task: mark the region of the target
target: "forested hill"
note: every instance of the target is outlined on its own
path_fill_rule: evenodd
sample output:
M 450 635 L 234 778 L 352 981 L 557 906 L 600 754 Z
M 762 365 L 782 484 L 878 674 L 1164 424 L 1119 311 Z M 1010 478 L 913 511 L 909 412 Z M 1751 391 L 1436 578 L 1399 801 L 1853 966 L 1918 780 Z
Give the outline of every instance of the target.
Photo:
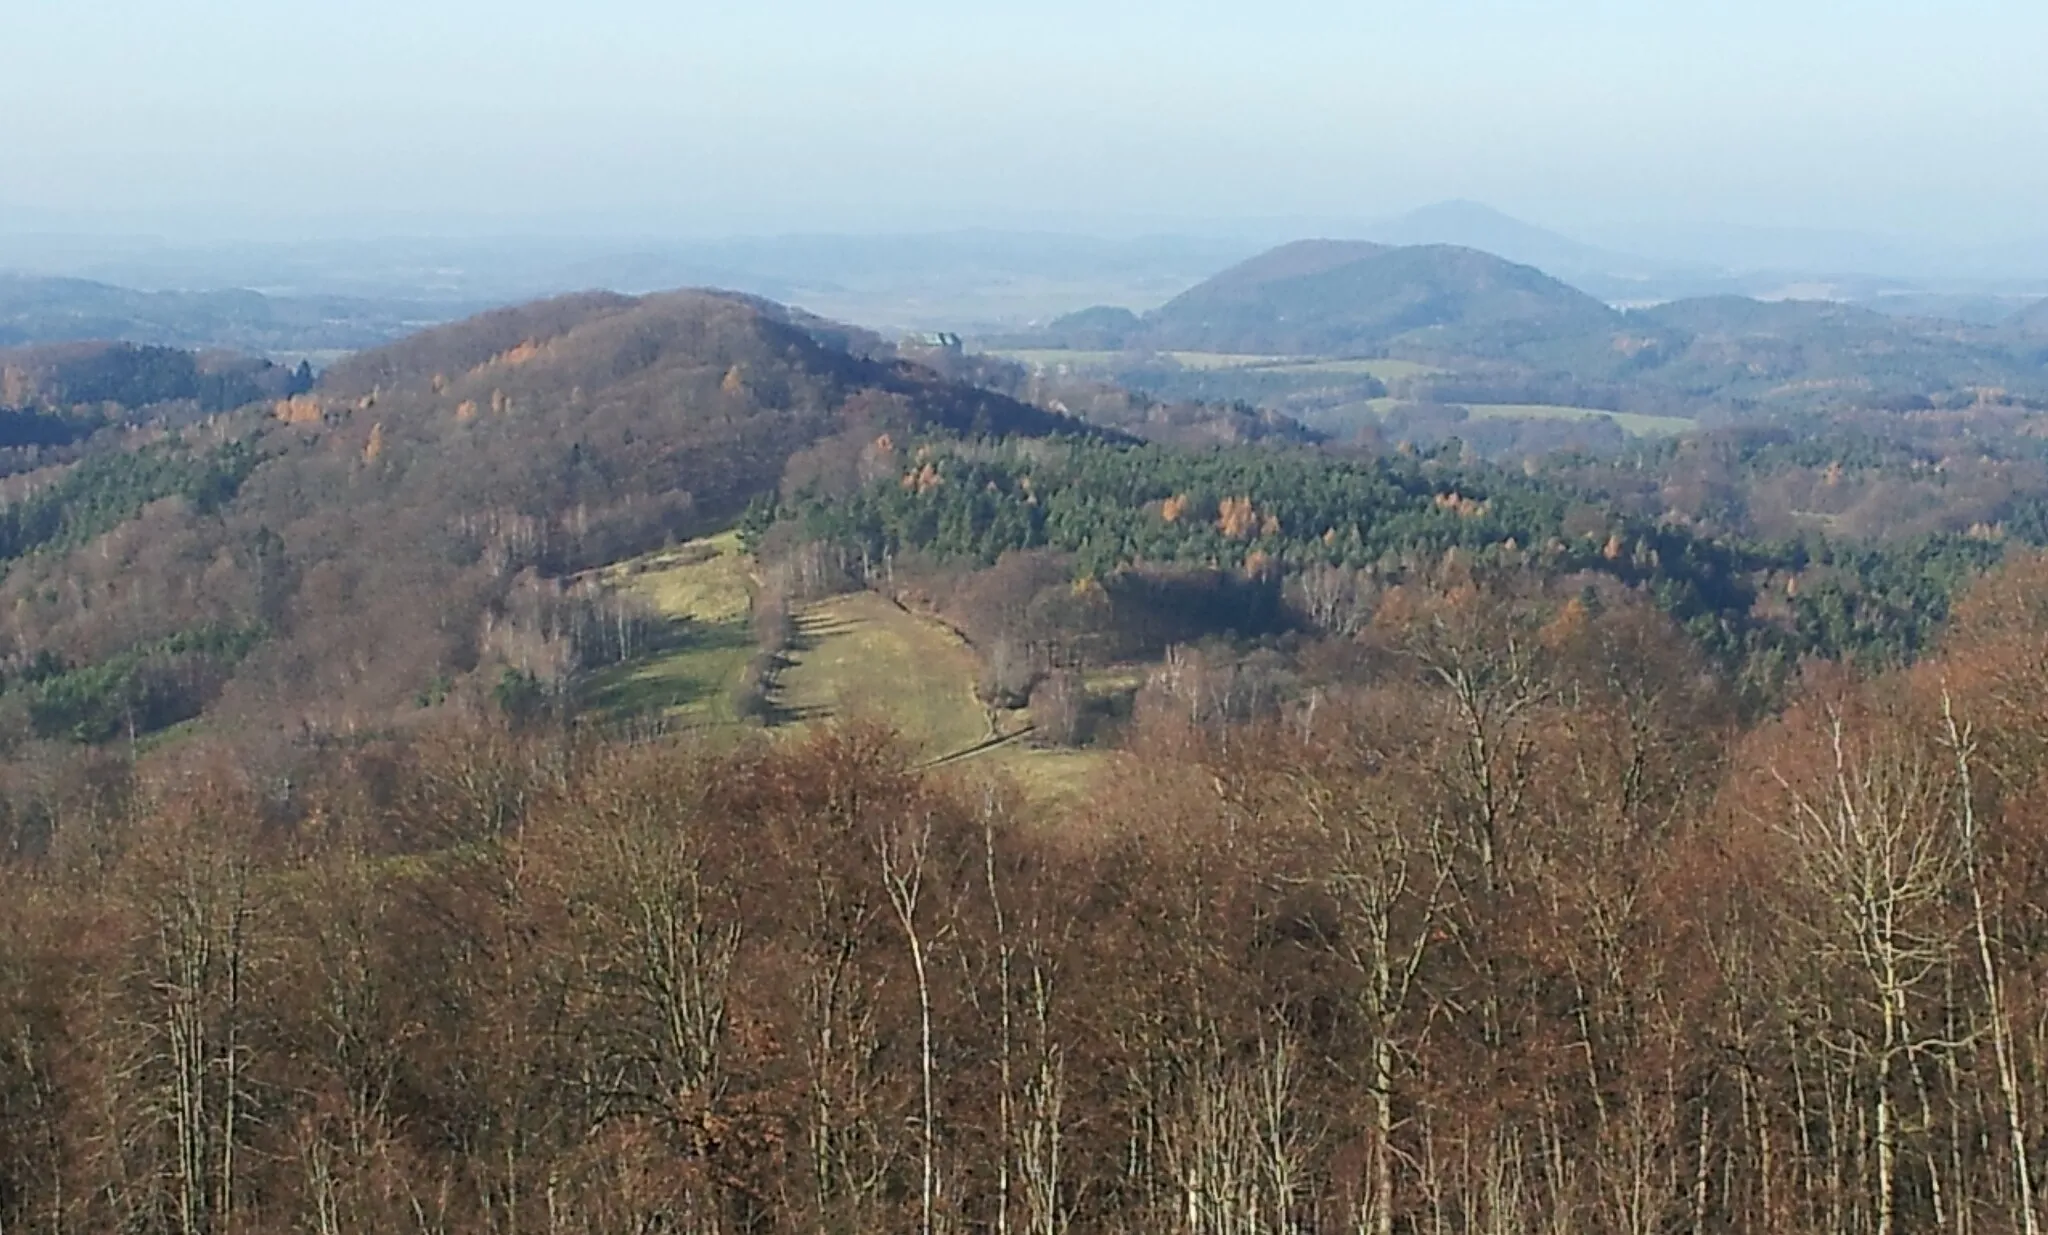
M 431 419 L 472 400 L 561 409 L 582 425 L 651 414 L 719 423 L 793 417 L 801 433 L 831 427 L 828 412 L 862 391 L 878 397 L 861 406 L 870 419 L 904 428 L 918 424 L 983 435 L 1035 434 L 1080 428 L 1076 422 L 981 388 L 945 380 L 924 366 L 874 356 L 879 339 L 749 297 L 694 291 L 635 298 L 600 292 L 563 297 L 488 313 L 346 359 L 323 374 L 319 394 L 331 402 L 375 398 L 393 415 Z
M 1278 249 L 1225 272 L 1170 301 L 1145 319 L 1141 340 L 1156 348 L 1253 353 L 1316 354 L 1368 354 L 1398 343 L 1456 351 L 1491 349 L 1504 343 L 1562 336 L 1577 337 L 1617 327 L 1620 316 L 1597 300 L 1537 270 L 1470 249 L 1438 245 L 1393 248 L 1340 242 L 1305 242 Z
M 832 332 L 772 306 L 712 293 L 682 293 L 638 299 L 596 294 L 542 302 L 433 330 L 334 367 L 315 388 L 221 416 L 154 443 L 113 442 L 72 471 L 28 475 L 11 515 L 52 507 L 0 583 L 0 655 L 9 666 L 0 695 L 0 742 L 30 735 L 97 739 L 161 727 L 207 708 L 243 719 L 340 726 L 382 722 L 415 696 L 511 661 L 560 663 L 600 655 L 566 637 L 582 602 L 558 598 L 552 580 L 722 526 L 791 471 L 811 476 L 857 467 L 859 447 L 889 433 L 938 432 L 996 437 L 1086 431 L 1080 423 L 900 362 L 863 358 L 820 342 Z M 98 514 L 82 522 L 62 512 L 89 498 Z
M 1888 316 L 1855 306 L 1817 301 L 1762 302 L 1742 297 L 1724 296 L 1677 301 L 1628 314 L 1628 329 L 1639 337 L 1641 349 L 1631 361 L 1643 380 L 1674 390 L 1711 390 L 1749 402 L 1760 402 L 1802 388 L 1858 392 L 1867 407 L 1961 390 L 2007 388 L 2013 393 L 2037 399 L 2048 395 L 2048 372 L 2022 349 L 2008 348 L 1995 331 Z

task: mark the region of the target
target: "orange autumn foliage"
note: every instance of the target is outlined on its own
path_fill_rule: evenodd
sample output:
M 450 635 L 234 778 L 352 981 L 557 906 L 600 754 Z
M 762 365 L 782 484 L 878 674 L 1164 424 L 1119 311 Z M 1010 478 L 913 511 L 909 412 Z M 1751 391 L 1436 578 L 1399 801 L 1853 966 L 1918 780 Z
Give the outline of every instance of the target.
M 1216 525 L 1225 537 L 1234 540 L 1249 540 L 1253 537 L 1259 525 L 1258 515 L 1249 497 L 1224 498 L 1219 504 Z
M 901 487 L 905 490 L 923 494 L 928 493 L 942 485 L 944 481 L 937 468 L 927 462 L 923 467 L 905 474 L 901 481 Z
M 273 410 L 274 418 L 287 425 L 297 425 L 319 423 L 323 417 L 323 409 L 319 401 L 310 395 L 300 394 L 277 402 Z

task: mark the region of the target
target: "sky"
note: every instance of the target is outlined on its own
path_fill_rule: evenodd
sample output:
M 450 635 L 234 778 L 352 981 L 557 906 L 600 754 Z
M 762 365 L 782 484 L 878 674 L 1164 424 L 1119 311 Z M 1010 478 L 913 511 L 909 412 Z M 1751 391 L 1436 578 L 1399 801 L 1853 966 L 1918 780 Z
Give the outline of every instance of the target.
M 0 226 L 58 231 L 124 230 L 225 239 L 438 232 L 615 231 L 683 236 L 1028 227 L 1102 234 L 1335 228 L 1446 198 L 1471 198 L 1578 234 L 1657 221 L 1862 230 L 1966 243 L 2048 234 L 2047 5 L 2038 0 L 1257 0 L 1037 0 L 208 0 L 0 0 L 10 59 L 0 78 Z

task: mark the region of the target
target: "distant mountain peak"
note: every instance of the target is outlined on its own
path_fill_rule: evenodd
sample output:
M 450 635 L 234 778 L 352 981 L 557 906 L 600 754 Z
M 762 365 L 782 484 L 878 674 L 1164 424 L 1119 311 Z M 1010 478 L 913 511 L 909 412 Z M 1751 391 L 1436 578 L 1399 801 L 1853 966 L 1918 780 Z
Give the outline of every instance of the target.
M 1476 201 L 1455 199 L 1430 204 L 1381 222 L 1368 229 L 1367 238 L 1385 244 L 1405 246 L 1447 244 L 1480 250 L 1569 279 L 1590 272 L 1605 272 L 1628 261 L 1557 232 L 1538 226 Z
M 1542 229 L 1485 203 L 1466 198 L 1452 198 L 1424 205 L 1397 216 L 1388 222 L 1424 222 L 1457 223 L 1470 222 L 1507 225 L 1534 230 Z

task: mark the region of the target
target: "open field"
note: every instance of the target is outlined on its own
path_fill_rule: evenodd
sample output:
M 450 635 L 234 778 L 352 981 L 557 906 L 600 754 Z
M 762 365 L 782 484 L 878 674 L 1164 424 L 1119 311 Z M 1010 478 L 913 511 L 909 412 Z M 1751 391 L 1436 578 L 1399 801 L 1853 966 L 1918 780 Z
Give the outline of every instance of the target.
M 616 717 L 657 717 L 685 727 L 736 724 L 731 697 L 754 648 L 747 620 L 750 601 L 749 564 L 735 533 L 728 533 L 606 568 L 598 575 L 608 586 L 641 598 L 670 619 L 670 629 L 660 648 L 647 657 L 602 671 L 585 684 L 581 700 L 587 706 Z
M 1105 371 L 1113 367 L 1126 355 L 1122 352 L 1054 349 L 1015 349 L 993 351 L 988 354 L 1032 368 L 1055 368 L 1064 367 L 1073 372 Z
M 1162 353 L 1184 368 L 1205 371 L 1260 368 L 1293 363 L 1300 358 L 1280 355 L 1256 355 L 1183 351 Z
M 797 634 L 771 692 L 775 729 L 797 732 L 814 723 L 871 719 L 895 728 L 922 758 L 970 774 L 981 769 L 1001 769 L 1037 800 L 1054 800 L 1080 793 L 1104 760 L 1100 752 L 1038 749 L 1017 736 L 1028 722 L 1016 713 L 992 718 L 973 693 L 979 667 L 971 648 L 945 625 L 911 613 L 877 594 L 862 591 L 807 605 L 797 616 Z M 618 719 L 658 717 L 677 727 L 742 732 L 731 698 L 755 649 L 748 621 L 752 565 L 730 532 L 608 568 L 599 575 L 610 586 L 645 599 L 671 620 L 671 632 L 657 652 L 592 676 L 581 694 L 585 705 Z
M 744 620 L 749 613 L 751 588 L 750 563 L 741 546 L 737 532 L 727 532 L 605 568 L 599 574 L 605 584 L 641 597 L 666 614 L 710 624 Z
M 1641 436 L 1673 435 L 1690 431 L 1696 427 L 1696 422 L 1688 418 L 1617 412 L 1588 408 L 1553 405 L 1525 404 L 1477 404 L 1466 405 L 1475 419 L 1587 419 L 1603 417 L 1611 418 L 1626 432 Z
M 737 723 L 731 698 L 753 651 L 752 635 L 744 621 L 708 625 L 674 618 L 674 634 L 655 654 L 597 672 L 582 686 L 581 703 L 615 717 L 658 718 L 685 728 Z
M 942 626 L 916 617 L 876 593 L 862 592 L 828 599 L 803 609 L 797 620 L 798 632 L 788 665 L 778 676 L 772 703 L 792 723 L 869 717 L 892 726 L 928 760 L 971 748 L 992 736 L 990 717 L 973 694 L 978 667 L 970 648 Z
M 1257 366 L 1264 371 L 1289 374 L 1341 376 L 1369 376 L 1382 381 L 1391 381 L 1428 375 L 1438 371 L 1429 366 L 1416 362 L 1394 359 L 1311 359 L 1278 361 Z
M 1073 372 L 1106 372 L 1144 362 L 1168 358 L 1188 369 L 1213 371 L 1298 363 L 1308 358 L 1284 356 L 1196 352 L 1187 351 L 1156 353 L 1136 351 L 1049 349 L 996 350 L 993 355 L 1035 368 L 1064 367 Z
M 807 608 L 799 617 L 799 635 L 788 666 L 779 676 L 773 702 L 785 725 L 868 718 L 890 725 L 927 761 L 969 775 L 981 769 L 1001 770 L 1037 801 L 1052 801 L 1079 795 L 1106 760 L 1100 751 L 1039 749 L 1020 736 L 1024 718 L 1011 714 L 992 717 L 973 692 L 980 667 L 969 647 L 950 628 L 905 610 L 878 594 L 862 592 L 825 600 Z
M 1159 358 L 1170 358 L 1184 369 L 1208 372 L 1238 371 L 1279 373 L 1309 376 L 1370 376 L 1386 382 L 1435 372 L 1430 366 L 1405 360 L 1340 358 L 1178 351 L 1155 354 Z M 1107 373 L 1145 361 L 1148 353 L 1098 350 L 1020 349 L 998 351 L 991 354 L 1036 368 L 1064 368 L 1077 374 Z
M 968 757 L 948 765 L 970 774 L 979 769 L 997 770 L 1010 777 L 1035 802 L 1054 802 L 1081 798 L 1113 757 L 1106 751 L 1088 749 L 1053 749 L 1033 747 L 1022 742 L 1012 742 Z
M 1189 370 L 1335 379 L 1369 377 L 1388 382 L 1421 377 L 1438 371 L 1430 366 L 1406 360 L 1302 357 L 1190 352 L 1164 353 Z M 1468 404 L 1474 419 L 1586 419 L 1607 416 L 1626 432 L 1640 436 L 1673 435 L 1690 431 L 1696 424 L 1688 418 L 1605 411 L 1601 409 L 1545 404 Z M 1036 349 L 995 353 L 1024 364 L 1043 368 L 1064 366 L 1076 374 L 1107 374 L 1141 361 L 1143 354 L 1131 352 Z M 1396 399 L 1380 398 L 1363 402 L 1378 416 L 1398 405 Z M 1311 417 L 1307 418 L 1319 428 L 1331 427 Z
M 1556 405 L 1528 404 L 1465 405 L 1473 420 L 1556 419 L 1582 420 L 1602 417 L 1611 418 L 1624 432 L 1645 437 L 1677 435 L 1693 431 L 1697 423 L 1687 418 L 1612 412 L 1599 409 Z M 1310 427 L 1326 433 L 1341 434 L 1355 433 L 1365 424 L 1386 417 L 1403 406 L 1404 400 L 1382 397 L 1304 413 L 1301 419 Z

